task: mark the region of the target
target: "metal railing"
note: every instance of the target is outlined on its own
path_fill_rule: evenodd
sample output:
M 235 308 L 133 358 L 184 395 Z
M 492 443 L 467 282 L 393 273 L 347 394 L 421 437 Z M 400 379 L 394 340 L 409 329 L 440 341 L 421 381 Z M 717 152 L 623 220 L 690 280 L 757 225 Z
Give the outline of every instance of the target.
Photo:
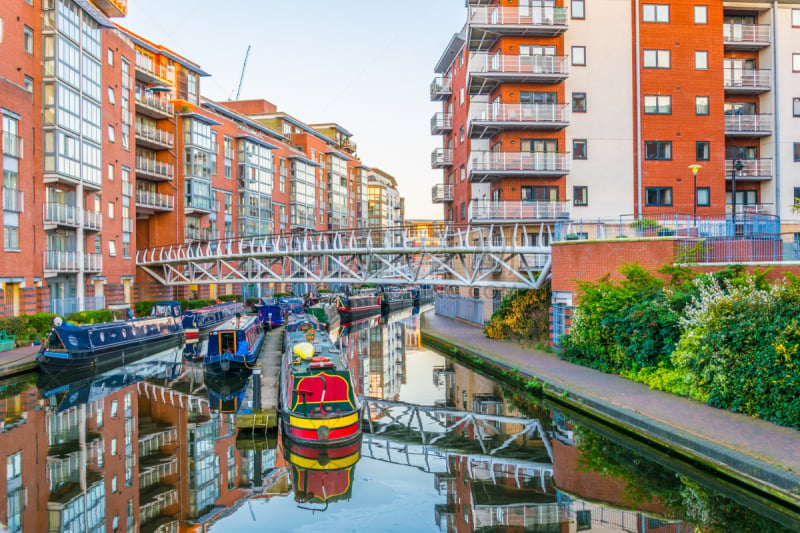
M 783 242 L 778 235 L 763 235 L 759 236 L 721 237 L 679 240 L 677 248 L 677 256 L 681 261 L 695 263 L 779 262 L 789 260 L 796 260 L 800 252 L 797 245 Z M 737 227 L 739 225 L 737 216 Z
M 185 239 L 193 241 L 207 241 L 211 240 L 212 232 L 211 228 L 201 228 L 185 227 Z
M 170 163 L 159 162 L 159 161 L 142 156 L 136 156 L 136 169 L 137 173 L 141 173 L 162 178 L 162 179 L 171 180 L 174 178 L 174 165 Z
M 434 203 L 449 202 L 453 200 L 453 184 L 437 184 L 432 187 L 432 202 Z
M 476 25 L 483 25 L 542 26 L 567 26 L 567 10 L 563 7 L 524 7 L 491 5 L 489 6 L 470 6 L 469 24 Z
M 753 160 L 740 160 L 743 166 L 741 171 L 736 171 L 736 177 L 744 179 L 750 178 L 755 179 L 768 179 L 773 177 L 773 163 L 772 159 L 755 159 Z M 732 172 L 734 168 L 735 160 L 725 160 L 725 174 L 727 180 L 732 180 Z
M 736 133 L 743 133 L 770 132 L 773 128 L 772 114 L 761 114 L 739 115 L 725 115 L 725 134 Z
M 771 71 L 766 69 L 723 68 L 724 80 L 724 88 L 734 90 L 738 89 L 745 90 L 768 90 L 771 86 Z
M 2 154 L 17 158 L 22 158 L 23 150 L 23 139 L 17 135 L 6 132 L 2 132 Z
M 444 295 L 436 294 L 434 301 L 435 314 L 450 318 L 457 318 L 481 325 L 485 325 L 484 310 L 484 304 L 483 300 L 479 299 L 457 296 Z
M 447 166 L 452 165 L 453 161 L 453 150 L 445 148 L 437 148 L 432 151 L 431 156 L 431 164 L 433 168 L 438 168 L 441 166 Z
M 430 84 L 430 95 L 432 99 L 442 98 L 452 94 L 452 78 L 448 77 L 436 76 Z
M 571 201 L 498 201 L 472 200 L 469 204 L 468 212 L 469 220 L 525 220 L 548 219 L 569 219 L 571 212 Z
M 521 104 L 517 103 L 501 104 L 475 103 L 470 107 L 469 122 L 516 123 L 541 123 L 554 124 L 559 123 L 568 124 L 570 117 L 569 106 L 565 104 Z
M 158 63 L 152 58 L 144 54 L 137 50 L 136 53 L 135 64 L 135 68 L 152 76 L 173 84 L 175 80 L 175 71 L 166 67 L 166 66 Z
M 102 213 L 88 210 L 86 209 L 84 219 L 84 227 L 91 230 L 95 230 L 99 231 L 102 227 Z
M 737 24 L 725 23 L 723 26 L 723 38 L 724 44 L 740 44 L 767 45 L 771 42 L 770 29 L 770 25 L 760 24 Z
M 565 56 L 543 55 L 490 54 L 485 52 L 475 52 L 470 55 L 468 66 L 468 73 L 472 74 L 483 73 L 502 73 L 506 74 L 557 75 L 567 76 L 569 72 L 569 57 Z
M 136 202 L 137 206 L 174 210 L 174 196 L 144 189 L 136 189 Z
M 4 211 L 16 212 L 20 213 L 24 211 L 24 196 L 23 191 L 6 187 L 3 187 L 3 196 L 2 205 Z
M 431 117 L 431 133 L 435 135 L 450 131 L 452 130 L 453 124 L 453 119 L 452 114 L 437 112 Z
M 137 121 L 135 128 L 135 133 L 137 138 L 165 146 L 172 147 L 174 146 L 174 133 L 154 127 L 147 126 L 141 121 Z
M 43 220 L 44 224 L 56 224 L 77 227 L 80 225 L 80 218 L 76 206 L 59 203 L 45 203 L 43 206 Z
M 568 172 L 570 168 L 569 154 L 554 152 L 489 152 L 473 151 L 468 162 L 468 173 L 505 172 L 515 172 L 519 173 L 526 172 Z
M 174 112 L 173 104 L 165 99 L 156 96 L 145 87 L 137 84 L 135 90 L 135 101 L 144 106 L 160 113 L 171 116 Z

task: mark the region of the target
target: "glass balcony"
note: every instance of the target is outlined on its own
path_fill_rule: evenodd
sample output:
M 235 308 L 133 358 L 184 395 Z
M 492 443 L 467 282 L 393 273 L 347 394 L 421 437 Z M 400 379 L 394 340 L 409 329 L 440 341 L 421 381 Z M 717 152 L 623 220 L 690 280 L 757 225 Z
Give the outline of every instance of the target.
M 136 79 L 140 80 L 146 83 L 153 84 L 173 85 L 175 81 L 175 71 L 160 63 L 152 57 L 136 49 L 135 68 Z
M 744 94 L 759 94 L 771 90 L 771 71 L 766 69 L 724 68 L 724 88 L 727 93 Z
M 469 94 L 489 94 L 501 83 L 558 83 L 566 79 L 569 73 L 569 60 L 568 56 L 535 55 L 491 54 L 480 52 L 471 54 L 468 66 L 468 73 L 467 86 Z
M 84 229 L 88 231 L 100 231 L 102 228 L 102 213 L 86 210 L 84 216 Z
M 467 34 L 467 45 L 469 50 L 488 50 L 500 36 L 518 36 L 555 37 L 564 33 L 567 29 L 567 9 L 562 7 L 503 6 L 499 5 L 476 5 L 470 7 Z
M 771 42 L 770 29 L 770 25 L 758 24 L 733 24 L 727 23 L 723 25 L 723 41 L 726 49 L 737 50 L 757 50 L 769 46 Z
M 75 206 L 61 203 L 45 203 L 43 206 L 43 222 L 45 230 L 53 229 L 57 227 L 67 227 L 76 228 L 80 226 L 80 219 L 79 212 Z
M 83 253 L 82 262 L 78 252 L 45 250 L 43 253 L 44 257 L 44 271 L 48 273 L 63 273 L 78 272 L 82 270 L 86 272 L 98 272 L 102 271 L 102 255 L 93 253 Z M 81 261 L 83 265 L 83 269 L 81 269 Z
M 135 90 L 135 96 L 136 112 L 155 119 L 160 119 L 173 117 L 174 109 L 172 103 L 166 99 L 158 96 L 144 86 L 137 84 Z
M 569 219 L 571 211 L 571 201 L 500 201 L 472 200 L 469 205 L 469 221 L 482 220 L 486 221 L 499 220 L 516 220 Z
M 211 228 L 198 228 L 186 226 L 185 229 L 185 241 L 208 241 L 212 239 L 212 232 Z
M 452 79 L 449 77 L 436 76 L 430 85 L 430 98 L 432 101 L 445 100 L 452 94 Z
M 436 169 L 445 168 L 452 166 L 453 162 L 453 150 L 444 148 L 437 148 L 433 150 L 431 157 L 431 164 L 432 168 Z
M 155 150 L 173 149 L 174 143 L 174 133 L 157 128 L 147 126 L 138 120 L 135 127 L 135 132 L 138 148 L 139 146 Z
M 449 184 L 435 184 L 432 189 L 432 203 L 445 203 L 453 201 L 453 185 Z
M 21 213 L 24 211 L 24 196 L 22 191 L 6 187 L 3 187 L 3 198 L 2 203 L 4 212 L 5 211 Z
M 174 210 L 174 195 L 159 193 L 145 189 L 136 189 L 136 198 L 137 214 L 151 214 L 155 212 L 168 212 Z
M 23 152 L 23 139 L 16 135 L 6 132 L 2 132 L 2 153 L 5 155 L 17 158 L 22 158 Z
M 209 197 L 195 195 L 193 196 L 188 196 L 184 197 L 184 210 L 185 214 L 196 213 L 211 213 L 213 210 L 213 200 Z
M 772 114 L 734 115 L 725 115 L 725 134 L 728 136 L 739 136 L 754 137 L 771 135 L 773 128 Z
M 742 170 L 736 172 L 736 180 L 762 181 L 771 180 L 773 177 L 773 163 L 772 159 L 756 159 L 752 160 L 740 160 L 743 166 Z M 725 160 L 725 173 L 727 181 L 732 181 L 732 171 L 734 167 L 734 160 Z
M 174 177 L 174 165 L 170 163 L 166 163 L 145 157 L 141 156 L 136 156 L 136 173 L 138 177 L 155 181 L 172 181 Z
M 491 136 L 502 130 L 543 130 L 550 131 L 562 129 L 568 125 L 570 117 L 568 104 L 472 104 L 468 121 L 468 136 L 481 138 Z
M 453 125 L 452 114 L 437 112 L 431 117 L 431 134 L 436 135 L 443 134 L 452 131 Z
M 558 177 L 568 174 L 570 169 L 570 154 L 553 152 L 481 152 L 473 151 L 469 160 L 467 170 L 468 177 L 471 182 L 486 182 L 505 177 L 518 177 L 522 178 L 535 177 Z

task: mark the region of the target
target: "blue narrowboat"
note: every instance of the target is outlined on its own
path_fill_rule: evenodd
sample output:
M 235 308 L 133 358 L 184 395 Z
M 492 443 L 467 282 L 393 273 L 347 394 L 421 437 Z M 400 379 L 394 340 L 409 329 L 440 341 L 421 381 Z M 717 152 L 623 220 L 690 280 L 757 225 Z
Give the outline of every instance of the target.
M 209 335 L 207 352 L 203 360 L 206 371 L 219 373 L 249 371 L 257 361 L 266 335 L 260 323 L 257 315 L 240 315 L 230 319 L 211 330 Z
M 157 302 L 151 310 L 150 316 L 88 325 L 74 325 L 57 317 L 51 330 L 37 356 L 37 361 L 41 370 L 50 373 L 63 371 L 78 372 L 88 371 L 94 372 L 106 367 L 117 366 L 180 345 L 184 342 L 184 331 L 182 323 L 183 314 L 179 303 L 174 301 Z
M 252 373 L 249 371 L 232 374 L 219 374 L 212 372 L 205 372 L 204 377 L 204 382 L 208 393 L 209 403 L 209 410 L 222 413 L 237 413 L 244 403 L 245 396 L 247 391 Z
M 268 298 L 262 297 L 259 303 L 255 304 L 256 311 L 260 321 L 266 328 L 281 326 L 285 324 L 286 318 L 286 311 L 275 298 Z
M 228 319 L 244 312 L 244 305 L 240 302 L 227 302 L 201 308 L 185 311 L 183 317 L 183 326 L 185 331 L 186 343 L 184 350 L 184 356 L 190 360 L 199 360 L 205 355 L 205 347 L 207 343 L 208 333 L 212 328 Z
M 301 314 L 305 312 L 304 306 L 304 302 L 303 298 L 295 297 L 281 297 L 278 301 L 280 307 L 288 314 Z

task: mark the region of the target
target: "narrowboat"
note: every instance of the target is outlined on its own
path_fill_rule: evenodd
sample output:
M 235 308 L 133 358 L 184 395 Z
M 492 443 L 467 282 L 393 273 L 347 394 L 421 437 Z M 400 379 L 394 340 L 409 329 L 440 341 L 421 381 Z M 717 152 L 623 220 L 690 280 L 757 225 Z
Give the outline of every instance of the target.
M 204 372 L 204 381 L 208 395 L 209 403 L 209 407 L 211 411 L 222 413 L 237 413 L 244 403 L 244 399 L 249 385 L 252 372 L 249 370 L 233 374 L 220 374 L 212 372 Z
M 305 311 L 303 298 L 295 297 L 280 297 L 278 300 L 279 306 L 284 310 L 286 314 L 301 314 Z
M 209 331 L 221 322 L 244 312 L 244 305 L 239 302 L 227 302 L 196 309 L 184 311 L 183 320 L 186 342 L 184 349 L 184 356 L 190 360 L 198 360 L 204 357 Z
M 285 346 L 281 369 L 281 392 L 279 406 L 284 434 L 292 440 L 314 445 L 340 445 L 357 439 L 361 433 L 361 415 L 362 407 L 358 398 L 354 379 L 345 357 L 332 343 L 327 333 L 310 327 L 311 322 L 305 319 L 297 331 L 291 331 L 288 325 L 285 335 Z
M 254 306 L 260 321 L 264 327 L 268 329 L 284 325 L 286 321 L 286 309 L 280 305 L 278 301 L 274 298 L 262 297 L 260 301 Z
M 413 305 L 413 294 L 411 290 L 407 289 L 394 288 L 392 289 L 387 289 L 382 292 L 381 303 L 381 312 L 385 315 L 400 309 L 407 308 L 411 308 Z
M 292 485 L 294 489 L 294 498 L 297 504 L 323 506 L 321 507 L 300 507 L 305 509 L 323 511 L 333 502 L 351 499 L 355 467 L 360 458 L 361 438 L 345 445 L 321 448 L 304 445 L 288 439 L 283 439 L 283 456 L 288 462 L 291 468 Z
M 209 332 L 208 347 L 203 362 L 206 371 L 220 373 L 249 371 L 257 361 L 266 335 L 260 323 L 257 315 L 238 315 L 217 326 Z
M 179 303 L 174 301 L 157 302 L 151 309 L 150 316 L 88 325 L 74 325 L 57 317 L 37 356 L 37 361 L 40 369 L 45 372 L 95 372 L 107 367 L 118 366 L 170 348 L 182 345 L 184 341 L 183 314 Z
M 433 302 L 435 297 L 435 293 L 434 289 L 428 286 L 424 286 L 420 287 L 416 287 L 412 288 L 413 300 L 413 306 L 418 307 L 423 304 Z
M 381 310 L 381 303 L 378 295 L 371 293 L 363 293 L 352 295 L 338 295 L 336 299 L 337 308 L 341 318 L 341 323 L 344 324 L 379 314 Z

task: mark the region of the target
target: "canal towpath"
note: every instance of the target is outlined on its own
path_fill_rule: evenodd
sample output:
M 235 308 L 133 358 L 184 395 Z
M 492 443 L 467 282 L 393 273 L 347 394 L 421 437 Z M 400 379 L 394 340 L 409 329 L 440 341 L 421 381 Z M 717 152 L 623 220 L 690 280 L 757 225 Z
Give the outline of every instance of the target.
M 444 340 L 454 346 L 465 348 L 476 355 L 507 369 L 517 368 L 520 374 L 535 377 L 553 391 L 580 402 L 584 408 L 667 442 L 672 446 L 686 449 L 690 454 L 746 474 L 800 498 L 797 492 L 800 482 L 800 431 L 741 414 L 715 408 L 694 400 L 651 389 L 645 385 L 561 360 L 555 354 L 524 347 L 514 342 L 489 339 L 483 335 L 483 328 L 458 320 L 441 317 L 429 311 L 422 320 L 423 345 L 427 336 Z
M 20 347 L 5 351 L 0 352 L 0 378 L 35 370 L 37 367 L 36 355 L 42 346 L 36 345 L 29 345 Z

